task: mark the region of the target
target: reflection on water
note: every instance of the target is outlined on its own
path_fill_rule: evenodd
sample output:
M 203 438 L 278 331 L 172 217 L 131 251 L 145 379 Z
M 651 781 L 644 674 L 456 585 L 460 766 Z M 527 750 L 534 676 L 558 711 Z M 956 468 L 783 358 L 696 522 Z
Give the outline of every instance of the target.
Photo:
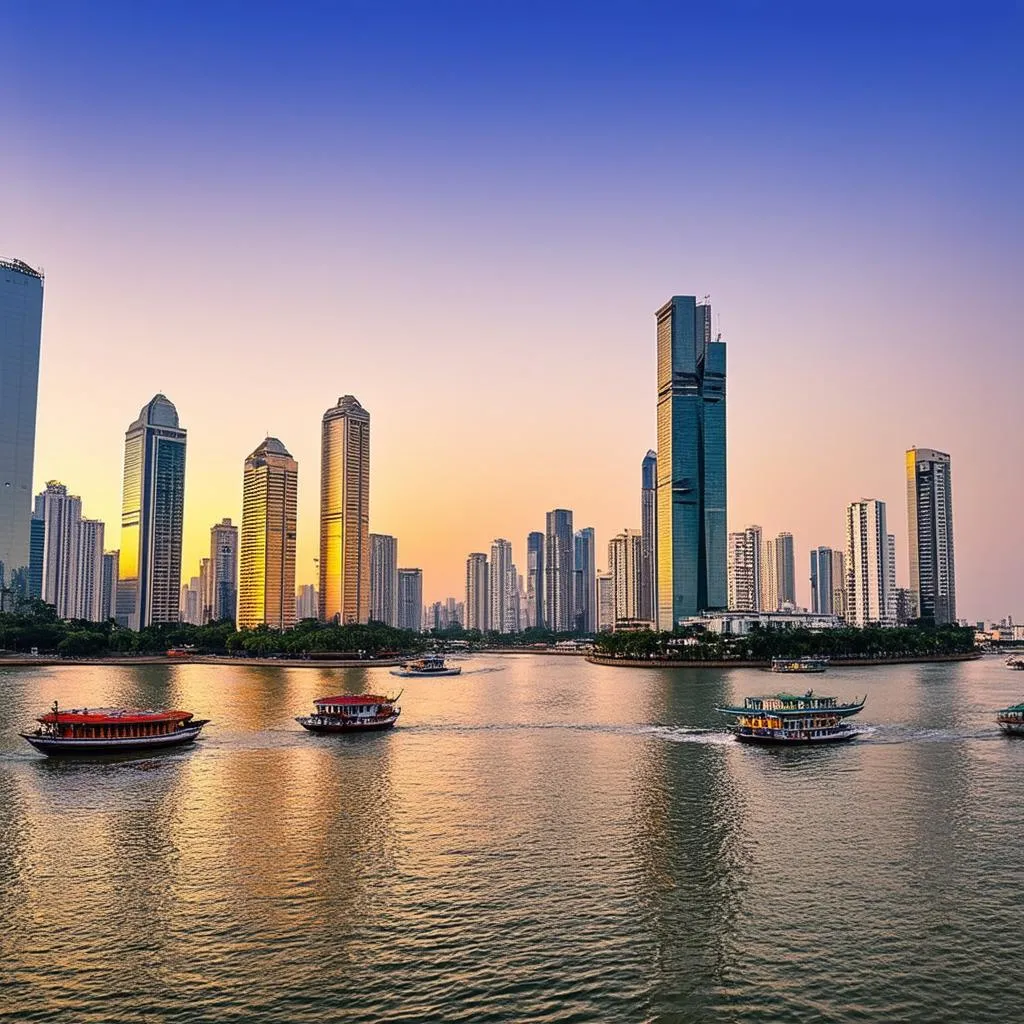
M 1018 985 L 1023 974 L 1014 898 L 1024 858 L 1016 837 L 1024 744 L 1000 737 L 989 712 L 1016 699 L 1013 675 L 994 662 L 831 671 L 817 686 L 846 698 L 868 691 L 867 738 L 841 748 L 772 751 L 735 745 L 713 708 L 778 683 L 758 671 L 610 670 L 561 656 L 466 661 L 462 677 L 404 680 L 402 724 L 391 733 L 346 737 L 311 737 L 292 721 L 319 695 L 396 689 L 386 670 L 178 665 L 0 670 L 0 1016 L 15 1020 L 449 1020 L 456 1021 L 1009 1020 L 999 987 Z M 16 736 L 56 696 L 65 705 L 179 706 L 213 720 L 199 745 L 160 756 L 100 763 L 46 761 Z

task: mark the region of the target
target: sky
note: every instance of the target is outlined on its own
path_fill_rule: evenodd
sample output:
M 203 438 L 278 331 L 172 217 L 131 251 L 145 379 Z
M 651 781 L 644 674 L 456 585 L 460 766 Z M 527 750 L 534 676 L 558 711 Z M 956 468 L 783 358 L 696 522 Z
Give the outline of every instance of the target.
M 915 444 L 952 454 L 959 615 L 972 619 L 1024 616 L 1024 549 L 1018 528 L 1024 494 L 1020 391 L 1024 367 L 1023 10 L 1021 5 L 729 3 L 722 5 L 489 2 L 79 4 L 42 2 L 2 6 L 0 103 L 0 252 L 46 270 L 35 484 L 62 479 L 117 547 L 124 432 L 156 391 L 172 398 L 188 436 L 183 578 L 196 573 L 215 521 L 241 518 L 242 462 L 269 432 L 299 460 L 298 583 L 313 581 L 318 539 L 320 417 L 343 393 L 355 394 L 371 414 L 371 530 L 399 536 L 399 564 L 423 568 L 425 600 L 464 595 L 465 556 L 507 536 L 523 569 L 526 537 L 557 506 L 597 531 L 599 568 L 611 535 L 639 524 L 640 462 L 655 440 L 655 310 L 672 294 L 709 294 L 728 354 L 729 529 L 751 524 L 795 534 L 799 603 L 809 603 L 808 549 L 844 543 L 844 507 L 862 496 L 887 500 L 901 586 L 908 583 L 903 450 Z

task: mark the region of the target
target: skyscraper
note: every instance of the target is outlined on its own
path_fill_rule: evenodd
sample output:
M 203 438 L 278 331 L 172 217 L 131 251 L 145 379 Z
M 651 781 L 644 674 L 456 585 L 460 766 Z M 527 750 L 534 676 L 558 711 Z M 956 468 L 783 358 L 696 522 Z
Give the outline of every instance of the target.
M 512 545 L 507 539 L 498 538 L 493 541 L 490 552 L 488 589 L 489 593 L 489 628 L 500 633 L 510 633 L 518 631 L 518 619 L 515 615 L 517 575 L 512 559 Z
M 591 634 L 597 632 L 596 577 L 596 544 L 594 527 L 587 527 L 576 532 L 574 538 L 573 600 L 574 618 L 574 627 L 577 632 Z
M 398 628 L 419 632 L 422 628 L 423 620 L 422 585 L 423 581 L 422 570 L 418 568 L 398 568 Z
M 762 611 L 762 531 L 759 525 L 750 525 L 743 532 L 729 533 L 728 556 L 728 606 L 730 610 L 745 611 Z
M 81 519 L 79 526 L 77 561 L 75 568 L 75 618 L 96 622 L 105 621 L 102 607 L 103 561 L 104 537 L 105 527 L 102 521 L 91 519 Z
M 296 599 L 296 614 L 298 620 L 317 618 L 319 606 L 316 588 L 314 584 L 305 584 L 298 589 Z
M 30 523 L 30 540 L 28 570 L 28 594 L 29 598 L 42 599 L 43 562 L 45 545 L 45 521 L 43 517 L 43 498 L 40 494 L 36 499 Z
M 656 621 L 657 601 L 657 453 L 650 449 L 642 461 L 641 500 L 641 525 L 642 541 L 640 618 L 652 622 Z
M 776 539 L 776 546 L 778 593 L 778 608 L 796 607 L 795 557 L 792 533 L 780 532 Z
M 598 607 L 598 632 L 604 632 L 613 631 L 615 626 L 614 589 L 614 581 L 611 573 L 598 574 L 597 581 Z
M 556 632 L 570 632 L 573 628 L 573 585 L 574 551 L 573 516 L 571 510 L 555 509 L 546 514 L 545 561 L 545 611 L 547 628 Z
M 886 507 L 884 501 L 863 499 L 847 507 L 847 548 L 846 555 L 847 595 L 846 620 L 848 624 L 864 627 L 870 624 L 887 624 L 889 611 L 888 592 L 888 535 L 886 527 Z
M 469 630 L 475 629 L 485 633 L 490 629 L 489 614 L 489 581 L 487 555 L 483 553 L 472 553 L 467 557 L 465 614 L 466 615 L 465 628 Z
M 0 258 L 0 597 L 0 611 L 10 609 L 14 598 L 27 593 L 35 432 L 44 283 L 43 275 L 19 260 Z
M 81 498 L 68 494 L 66 485 L 51 479 L 40 497 L 44 527 L 44 539 L 42 573 L 42 600 L 54 607 L 60 619 L 78 618 L 77 593 L 78 554 L 81 524 Z
M 139 417 L 126 431 L 117 614 L 118 624 L 140 630 L 153 623 L 177 621 L 179 617 L 186 433 L 180 426 L 175 406 L 163 395 L 158 393 L 141 411 Z
M 394 536 L 370 533 L 369 537 L 370 547 L 370 619 L 392 626 L 398 626 L 399 614 L 397 540 Z
M 627 529 L 609 541 L 608 552 L 609 572 L 612 578 L 613 628 L 622 620 L 640 619 L 641 589 L 643 546 L 642 531 Z
M 937 624 L 957 622 L 951 472 L 950 455 L 936 450 L 912 448 L 906 451 L 909 573 L 909 586 L 914 615 Z
M 546 580 L 545 573 L 545 535 L 537 530 L 528 534 L 527 541 L 527 570 L 526 583 L 527 605 L 527 619 L 529 627 L 545 629 L 545 605 L 544 600 Z
M 228 620 L 235 621 L 237 616 L 238 576 L 238 554 L 239 540 L 238 527 L 233 525 L 229 517 L 211 527 L 211 554 L 210 552 L 212 599 L 211 618 L 215 621 Z
M 353 396 L 346 395 L 324 413 L 322 425 L 321 517 L 320 534 L 320 619 L 346 624 L 368 622 L 370 609 L 369 485 L 370 439 L 370 416 Z
M 727 603 L 726 444 L 726 345 L 712 338 L 710 305 L 691 296 L 675 296 L 657 312 L 657 369 L 658 409 L 657 490 L 658 626 L 671 631 L 680 620 L 708 609 L 724 609 Z
M 239 628 L 253 628 L 263 623 L 278 630 L 293 627 L 296 620 L 296 599 L 295 576 L 297 501 L 297 463 L 279 439 L 268 436 L 245 461 L 244 470 L 237 623 Z
M 810 570 L 811 612 L 815 614 L 829 615 L 834 614 L 833 595 L 833 581 L 832 572 L 834 551 L 830 548 L 822 546 L 816 549 L 812 549 L 810 553 Z
M 846 562 L 845 553 L 841 550 L 833 549 L 831 559 L 832 607 L 832 613 L 845 620 L 847 603 L 846 599 L 847 593 Z
M 119 550 L 104 552 L 101 585 L 101 621 L 105 622 L 116 617 L 116 602 L 118 575 Z

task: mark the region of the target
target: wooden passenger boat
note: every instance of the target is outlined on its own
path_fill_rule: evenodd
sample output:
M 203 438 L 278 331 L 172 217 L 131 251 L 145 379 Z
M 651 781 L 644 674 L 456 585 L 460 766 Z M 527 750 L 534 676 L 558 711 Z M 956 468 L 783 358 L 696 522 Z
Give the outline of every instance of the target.
M 998 710 L 996 721 L 1002 731 L 1008 735 L 1024 735 L 1024 703 Z
M 841 703 L 834 696 L 819 696 L 811 690 L 802 695 L 782 693 L 746 698 L 742 706 L 718 707 L 717 711 L 736 720 L 731 732 L 740 743 L 775 745 L 824 744 L 850 741 L 860 733 L 845 720 L 863 710 L 867 697 L 850 703 Z
M 391 674 L 402 677 L 443 676 L 455 676 L 461 674 L 461 666 L 448 666 L 441 655 L 429 655 L 406 663 L 398 670 L 392 670 Z
M 310 732 L 319 733 L 344 733 L 385 730 L 393 727 L 402 711 L 396 702 L 402 694 L 392 697 L 369 694 L 328 696 L 314 700 L 314 714 L 295 718 L 297 722 Z

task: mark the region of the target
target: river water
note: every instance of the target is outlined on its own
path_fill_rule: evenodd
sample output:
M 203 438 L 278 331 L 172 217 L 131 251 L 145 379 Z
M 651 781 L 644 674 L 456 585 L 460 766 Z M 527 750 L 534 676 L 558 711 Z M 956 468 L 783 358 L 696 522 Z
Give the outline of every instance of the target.
M 781 682 L 759 671 L 613 669 L 566 657 L 496 656 L 466 660 L 461 678 L 397 680 L 382 668 L 339 670 L 190 665 L 0 669 L 0 1020 L 89 1022 L 534 1021 L 1006 1021 L 1019 1018 L 1024 946 L 1018 911 L 1024 868 L 1021 825 L 1024 742 L 999 735 L 991 711 L 1024 696 L 1024 678 L 991 658 L 970 663 L 831 670 L 812 683 L 843 698 L 868 693 L 864 737 L 839 748 L 778 751 L 738 746 L 722 732 L 714 707 Z M 34 753 L 16 733 L 57 697 L 64 706 L 177 706 L 213 721 L 196 747 L 141 759 L 99 763 L 50 761 Z M 401 723 L 392 733 L 351 737 L 311 737 L 292 721 L 319 695 L 396 688 L 405 685 Z

